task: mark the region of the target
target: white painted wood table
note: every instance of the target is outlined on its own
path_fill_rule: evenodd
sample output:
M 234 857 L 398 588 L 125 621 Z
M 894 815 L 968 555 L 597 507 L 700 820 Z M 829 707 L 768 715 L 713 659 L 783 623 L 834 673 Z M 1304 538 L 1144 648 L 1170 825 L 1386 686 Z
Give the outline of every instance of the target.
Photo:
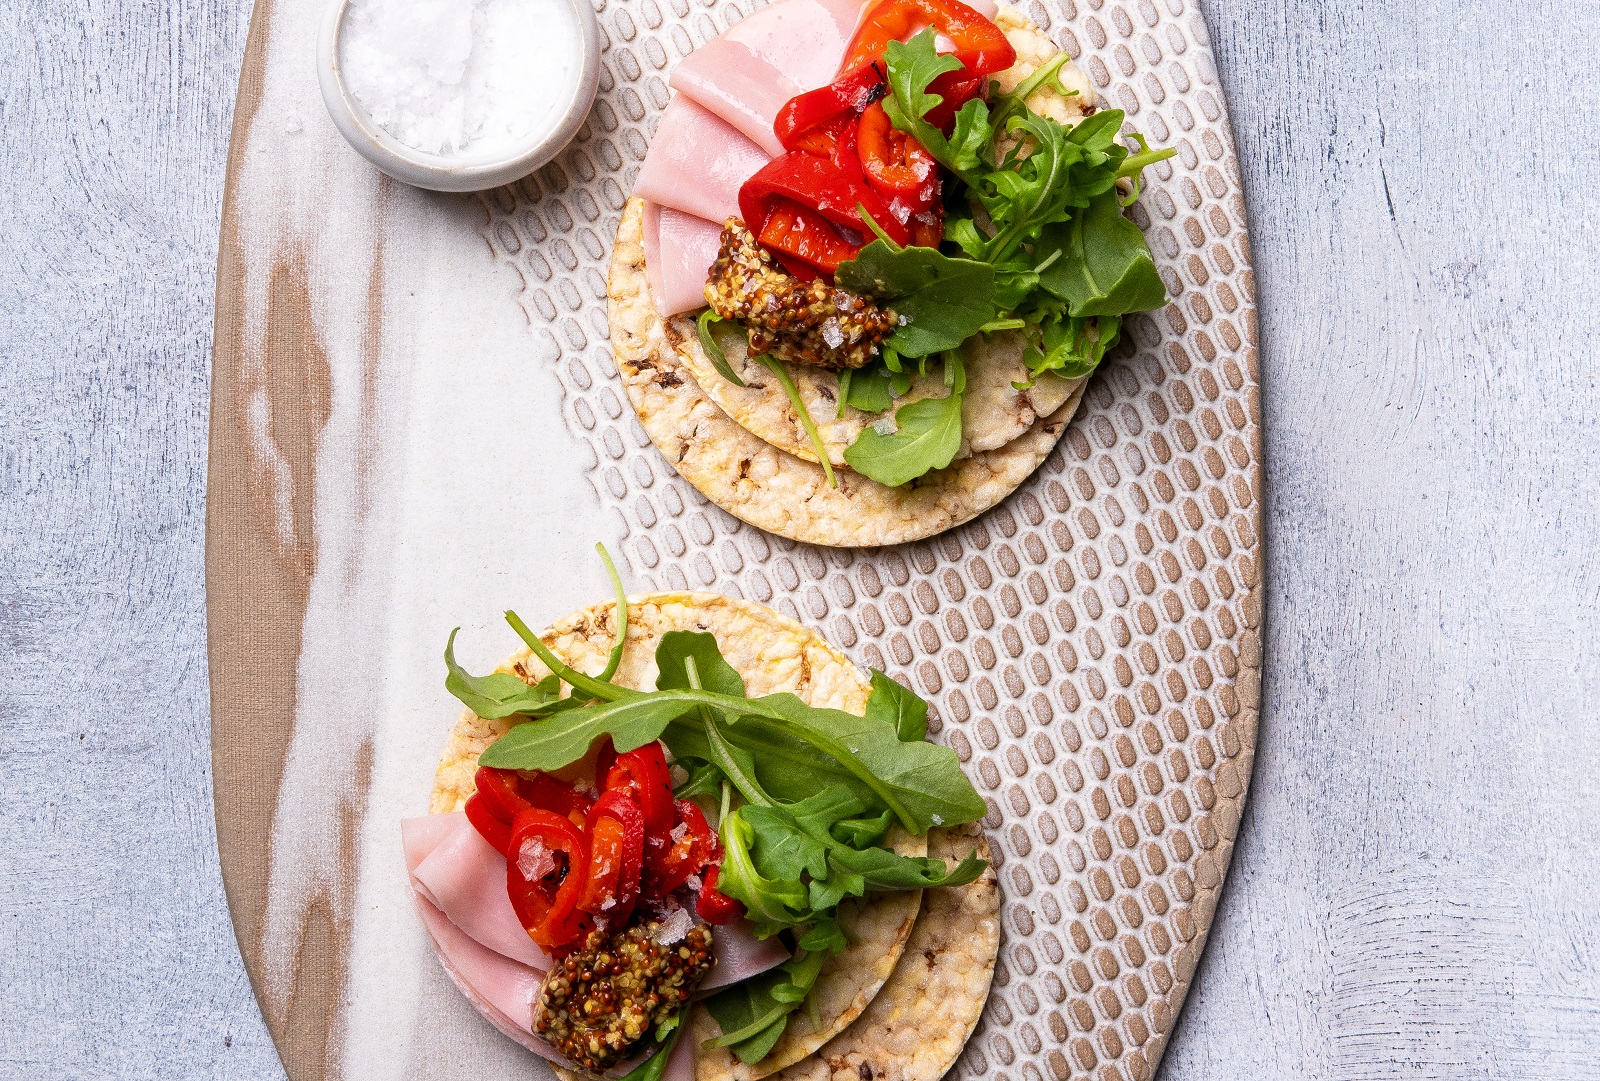
M 1267 680 L 1253 791 L 1212 941 L 1161 1073 L 1165 1081 L 1274 1078 L 1571 1081 L 1600 1078 L 1600 882 L 1593 820 L 1600 811 L 1600 312 L 1600 199 L 1597 195 L 1600 9 L 1587 0 L 1527 5 L 1212 0 L 1207 11 L 1244 165 L 1260 303 L 1268 471 Z M 0 1078 L 270 1078 L 282 1076 L 239 960 L 221 890 L 211 817 L 202 581 L 204 459 L 213 276 L 225 147 L 248 13 L 246 4 L 11 0 L 0 8 L 0 753 Z

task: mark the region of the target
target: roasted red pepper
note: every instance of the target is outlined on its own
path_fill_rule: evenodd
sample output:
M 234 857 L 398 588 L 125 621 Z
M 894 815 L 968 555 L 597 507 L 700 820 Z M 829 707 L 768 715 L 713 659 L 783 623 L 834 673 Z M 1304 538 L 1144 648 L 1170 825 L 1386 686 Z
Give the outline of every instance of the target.
M 510 823 L 497 818 L 482 793 L 478 792 L 467 798 L 464 808 L 467 818 L 484 840 L 503 855 L 507 850 L 511 831 Z
M 880 66 L 870 64 L 846 74 L 830 85 L 794 96 L 780 110 L 774 122 L 774 132 L 786 150 L 800 150 L 825 156 L 831 153 L 839 121 L 853 118 L 869 105 L 883 97 L 886 91 L 885 76 Z
M 958 0 L 883 0 L 865 13 L 862 23 L 847 49 L 841 73 L 853 72 L 882 58 L 889 42 L 902 40 L 930 26 L 954 43 L 953 53 L 966 69 L 965 78 L 979 77 L 1006 70 L 1015 62 L 1015 51 L 1001 30 L 991 21 Z
M 632 799 L 642 812 L 645 836 L 662 838 L 673 826 L 672 785 L 662 746 L 657 740 L 631 751 L 618 755 L 608 737 L 598 756 L 596 777 L 603 792 L 616 791 Z
M 713 924 L 724 925 L 744 916 L 747 910 L 741 902 L 722 893 L 716 888 L 721 864 L 712 864 L 705 869 L 702 878 L 702 888 L 696 903 L 696 911 L 704 919 Z
M 666 847 L 656 853 L 647 867 L 647 894 L 653 898 L 664 897 L 683 885 L 688 879 L 707 864 L 722 859 L 723 852 L 720 841 L 698 806 L 686 799 L 675 802 L 675 823 Z
M 578 826 L 564 816 L 543 808 L 531 807 L 518 813 L 513 822 L 507 852 L 507 889 L 512 906 L 525 930 L 536 943 L 547 950 L 558 950 L 575 942 L 584 929 L 585 919 L 576 907 L 588 881 L 589 863 L 589 844 Z
M 786 255 L 817 269 L 831 274 L 842 263 L 852 258 L 860 248 L 844 238 L 818 213 L 789 199 L 777 199 L 771 205 L 768 218 L 756 238 L 765 246 L 781 256 Z
M 495 818 L 509 824 L 520 811 L 528 808 L 530 804 L 522 791 L 522 776 L 515 771 L 481 766 L 475 774 L 475 787 L 486 808 Z
M 581 824 L 585 819 L 594 803 L 593 798 L 579 791 L 572 785 L 544 773 L 537 773 L 531 778 L 523 778 L 519 791 L 528 804 L 548 810 Z
M 583 895 L 578 902 L 579 909 L 603 917 L 611 927 L 622 927 L 631 913 L 639 893 L 645 840 L 644 817 L 638 806 L 632 799 L 618 791 L 610 791 L 603 794 L 590 812 L 585 827 L 590 849 L 589 877 Z
M 933 205 L 938 193 L 937 163 L 915 138 L 894 128 L 881 104 L 875 103 L 862 112 L 859 123 L 857 146 L 862 170 L 868 183 L 881 194 L 903 197 L 911 205 L 920 209 Z
M 741 214 L 747 226 L 759 238 L 767 231 L 769 220 L 780 207 L 788 210 L 790 219 L 796 217 L 786 202 L 816 212 L 834 238 L 826 238 L 810 230 L 820 223 L 807 219 L 792 247 L 778 249 L 793 258 L 829 271 L 841 261 L 852 256 L 873 235 L 857 209 L 861 206 L 898 245 L 910 242 L 903 209 L 899 215 L 882 196 L 831 159 L 807 153 L 789 153 L 768 163 L 741 187 L 739 198 Z M 787 237 L 795 228 L 794 221 L 787 221 L 780 234 Z

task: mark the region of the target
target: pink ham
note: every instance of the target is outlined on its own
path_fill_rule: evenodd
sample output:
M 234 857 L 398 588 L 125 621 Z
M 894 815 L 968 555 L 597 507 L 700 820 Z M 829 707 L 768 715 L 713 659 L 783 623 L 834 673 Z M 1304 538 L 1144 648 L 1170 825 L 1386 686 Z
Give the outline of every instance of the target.
M 740 215 L 737 196 L 741 185 L 770 160 L 771 156 L 723 120 L 681 95 L 676 95 L 663 111 L 655 137 L 636 181 L 634 193 L 648 201 L 717 223 Z
M 453 826 L 421 861 L 410 869 L 417 893 L 445 914 L 459 929 L 483 946 L 542 973 L 550 969 L 550 959 L 527 935 L 511 906 L 506 889 L 506 866 L 504 857 L 483 839 L 463 813 L 428 817 L 454 819 Z
M 466 820 L 463 812 L 447 814 L 433 814 L 402 820 L 400 824 L 404 854 L 408 873 L 412 872 L 455 828 L 458 822 Z
M 774 157 L 784 152 L 772 128 L 779 109 L 794 95 L 831 83 L 856 22 L 860 0 L 781 0 L 750 15 L 682 61 L 669 78 L 670 86 L 727 122 Z
M 704 290 L 710 268 L 719 251 L 721 228 L 720 224 L 647 202 L 644 209 L 643 230 L 647 275 L 659 309 L 665 317 L 702 307 L 705 303 Z
M 756 937 L 753 924 L 745 918 L 714 929 L 712 951 L 716 961 L 715 966 L 702 983 L 699 990 L 703 992 L 729 986 L 766 971 L 789 959 L 790 953 L 775 936 L 763 940 Z
M 532 1009 L 543 980 L 542 974 L 492 951 L 473 940 L 418 892 L 413 897 L 420 917 L 433 942 L 443 967 L 461 992 L 502 1033 L 541 1057 L 565 1065 L 565 1060 L 532 1032 Z

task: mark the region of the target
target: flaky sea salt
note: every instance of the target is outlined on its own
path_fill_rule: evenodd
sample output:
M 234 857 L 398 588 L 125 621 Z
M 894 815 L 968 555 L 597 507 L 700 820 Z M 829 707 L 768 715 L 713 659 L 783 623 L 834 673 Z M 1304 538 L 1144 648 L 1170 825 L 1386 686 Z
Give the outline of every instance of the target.
M 683 907 L 674 907 L 664 917 L 660 926 L 652 937 L 655 942 L 662 945 L 671 945 L 681 941 L 695 924 L 695 918 Z
M 339 48 L 342 76 L 346 87 L 372 120 L 401 143 L 423 153 L 459 160 L 493 159 L 523 148 L 559 123 L 580 63 L 582 35 L 567 0 L 352 0 L 341 29 Z
M 519 873 L 529 882 L 536 882 L 555 872 L 557 868 L 553 853 L 537 838 L 529 838 L 524 841 L 518 853 L 517 865 Z

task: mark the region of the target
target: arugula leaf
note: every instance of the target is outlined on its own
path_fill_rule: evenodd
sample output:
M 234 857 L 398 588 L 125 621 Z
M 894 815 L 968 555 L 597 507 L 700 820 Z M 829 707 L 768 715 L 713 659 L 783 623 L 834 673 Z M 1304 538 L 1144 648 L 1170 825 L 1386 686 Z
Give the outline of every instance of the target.
M 814 987 L 826 955 L 818 950 L 800 954 L 769 972 L 738 984 L 705 1000 L 707 1008 L 722 1030 L 723 1036 L 706 1042 L 706 1049 L 722 1046 L 730 1047 L 743 1063 L 751 1066 L 768 1055 L 786 1027 L 788 1015 L 798 1009 Z
M 809 953 L 813 952 L 840 953 L 850 945 L 850 940 L 843 928 L 835 918 L 821 918 L 799 937 L 798 946 Z
M 681 784 L 674 788 L 674 799 L 689 799 L 697 796 L 717 794 L 726 778 L 721 769 L 709 760 L 688 760 L 674 752 L 676 763 L 683 766 L 688 773 L 688 778 Z
M 884 721 L 892 725 L 902 743 L 925 740 L 926 735 L 928 703 L 880 670 L 873 669 L 870 673 L 872 689 L 865 707 L 865 716 L 871 719 Z
M 886 341 L 888 346 L 903 356 L 920 357 L 957 347 L 993 316 L 994 268 L 983 263 L 946 256 L 933 248 L 912 246 L 897 249 L 877 239 L 836 270 L 834 279 L 841 288 L 886 300 L 903 320 Z
M 720 344 L 716 339 L 713 325 L 723 323 L 723 318 L 708 307 L 696 320 L 698 337 L 703 350 L 715 369 L 726 379 L 740 387 L 746 387 L 745 383 L 732 369 Z
M 899 890 L 961 885 L 975 880 L 987 866 L 987 862 L 970 853 L 956 868 L 948 869 L 942 859 L 935 857 L 907 857 L 883 848 L 855 849 L 837 845 L 828 852 L 828 860 L 838 868 L 860 878 L 868 890 Z
M 524 770 L 556 770 L 583 757 L 595 740 L 609 734 L 619 754 L 637 748 L 659 738 L 671 722 L 694 708 L 694 700 L 684 701 L 681 695 L 698 692 L 662 692 L 654 694 L 635 694 L 619 700 L 564 710 L 546 719 L 517 725 L 483 751 L 480 761 L 485 766 Z
M 844 374 L 850 377 L 847 391 L 843 393 L 843 402 L 853 408 L 870 413 L 880 413 L 892 408 L 894 399 L 892 384 L 892 374 L 884 363 L 872 362 L 861 368 Z
M 893 823 L 892 812 L 885 811 L 876 816 L 841 819 L 831 827 L 831 835 L 842 844 L 858 849 L 881 844 Z
M 961 413 L 962 395 L 953 393 L 945 397 L 922 399 L 899 408 L 894 415 L 898 430 L 891 435 L 884 435 L 871 428 L 864 430 L 844 453 L 845 461 L 859 473 L 890 487 L 902 485 L 930 471 L 948 466 L 960 448 L 962 432 Z
M 915 137 L 931 155 L 953 173 L 972 183 L 993 138 L 988 118 L 988 107 L 981 99 L 975 98 L 963 105 L 957 114 L 952 136 L 947 140 L 939 128 L 924 119 L 927 113 L 944 101 L 941 95 L 928 93 L 927 88 L 939 75 L 963 69 L 962 63 L 955 56 L 938 54 L 932 27 L 915 35 L 909 42 L 889 42 L 885 55 L 889 92 L 882 104 L 894 127 Z
M 726 852 L 717 881 L 718 890 L 743 903 L 759 937 L 769 937 L 780 930 L 807 922 L 811 914 L 806 887 L 800 883 L 797 874 L 783 878 L 768 877 L 757 864 L 753 847 L 758 833 L 747 816 L 760 808 L 747 806 L 733 810 L 722 822 L 718 831 Z
M 979 819 L 987 813 L 987 806 L 961 771 L 958 757 L 948 748 L 925 742 L 901 742 L 894 726 L 880 718 L 858 717 L 843 711 L 810 707 L 791 694 L 775 694 L 751 701 L 751 715 L 767 718 L 777 713 L 788 728 L 839 761 L 871 788 L 909 831 L 920 835 L 933 825 L 955 825 Z
M 582 691 L 590 697 L 608 701 L 613 701 L 636 695 L 636 691 L 616 686 L 606 681 L 578 671 L 567 665 L 534 634 L 514 611 L 508 610 L 505 614 L 506 621 L 535 655 L 559 678 L 573 687 L 574 692 Z
M 775 802 L 798 802 L 815 793 L 820 785 L 843 784 L 870 806 L 880 806 L 876 794 L 838 763 L 803 740 L 758 718 L 746 717 L 736 725 L 719 726 L 727 742 L 741 762 L 754 763 L 758 785 Z M 678 760 L 695 759 L 714 762 L 714 753 L 704 723 L 674 723 L 661 737 Z
M 1091 201 L 1087 209 L 1069 222 L 1052 227 L 1041 239 L 1041 245 L 1061 250 L 1062 256 L 1040 274 L 1040 285 L 1068 303 L 1071 316 L 1115 316 L 1163 307 L 1167 301 L 1164 284 L 1157 272 L 1148 246 L 1138 226 L 1123 216 L 1115 190 L 1109 190 Z
M 1024 360 L 1034 378 L 1049 371 L 1065 378 L 1076 378 L 1090 374 L 1098 365 L 1106 352 L 1120 337 L 1120 317 L 1106 316 L 1097 319 L 1057 316 L 1041 322 L 1029 339 L 1024 351 Z
M 742 677 L 722 656 L 715 636 L 707 632 L 669 631 L 662 635 L 656 649 L 657 672 L 656 687 L 662 690 L 685 689 L 691 687 L 685 665 L 685 657 L 694 659 L 701 689 L 737 697 L 745 696 L 745 685 Z
M 1025 110 L 1007 122 L 1008 134 L 1025 136 L 1008 155 L 1003 167 L 984 175 L 972 191 L 986 210 L 995 230 L 986 247 L 985 258 L 1004 262 L 1020 247 L 1036 240 L 1044 226 L 1068 220 L 1074 208 L 1085 207 L 1093 196 L 1114 188 L 1118 168 L 1128 152 L 1114 138 L 1122 114 L 1114 109 L 1091 116 L 1070 130 L 1052 119 Z
M 763 354 L 755 359 L 772 373 L 777 380 L 802 424 L 815 455 L 824 472 L 829 488 L 837 488 L 838 484 L 832 468 L 828 452 L 814 421 L 801 398 L 794 380 L 783 363 L 770 354 Z
M 486 719 L 500 719 L 519 714 L 533 716 L 545 713 L 562 701 L 559 679 L 552 674 L 533 686 L 512 674 L 496 672 L 483 676 L 473 676 L 458 664 L 453 651 L 453 645 L 460 628 L 454 628 L 448 638 L 443 657 L 447 666 L 446 689 L 476 715 Z
M 617 628 L 615 639 L 605 669 L 595 678 L 608 683 L 619 668 L 626 643 L 628 628 L 628 607 L 625 588 L 616 567 L 603 543 L 597 543 L 596 548 L 612 584 L 614 593 L 614 609 Z

